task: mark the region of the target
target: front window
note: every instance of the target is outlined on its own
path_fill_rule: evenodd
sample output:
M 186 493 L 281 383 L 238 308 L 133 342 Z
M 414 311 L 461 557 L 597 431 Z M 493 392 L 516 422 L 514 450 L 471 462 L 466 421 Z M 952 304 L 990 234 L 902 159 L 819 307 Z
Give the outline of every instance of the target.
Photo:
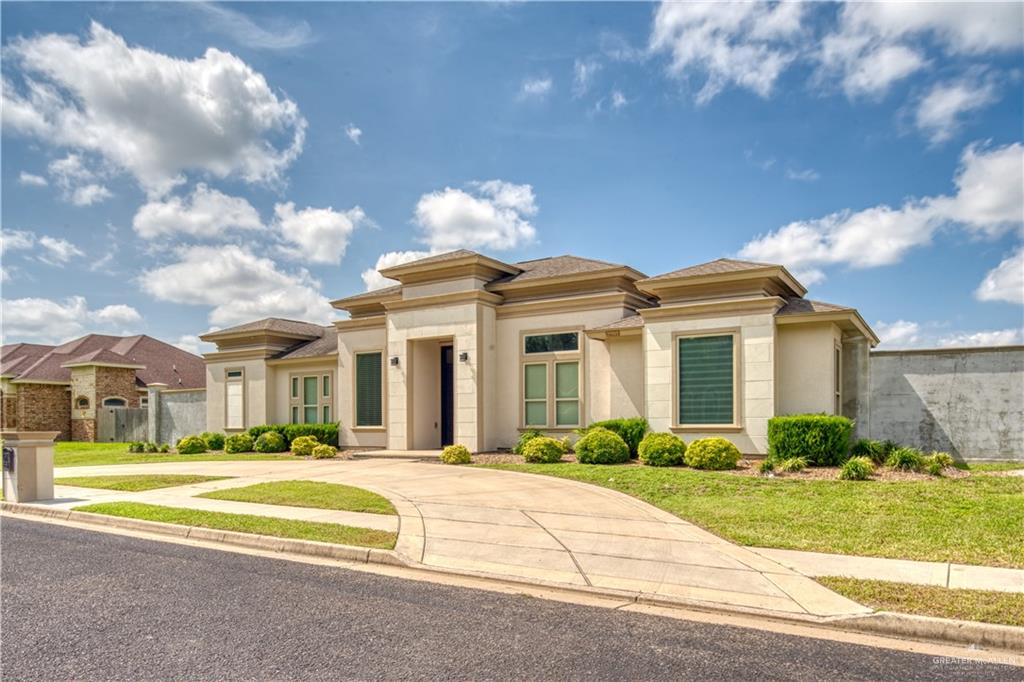
M 683 425 L 732 425 L 735 419 L 734 380 L 735 360 L 734 356 L 735 348 L 733 334 L 678 338 L 678 424 Z
M 524 353 L 533 354 L 553 352 L 579 352 L 579 332 L 565 332 L 546 334 L 526 335 L 524 341 Z
M 548 422 L 547 417 L 547 364 L 526 364 L 524 370 L 524 386 L 525 414 L 524 425 L 529 426 L 546 426 Z
M 579 331 L 563 332 L 524 335 L 523 348 L 522 423 L 524 427 L 541 428 L 548 427 L 565 428 L 578 426 L 582 423 L 581 396 L 581 360 Z
M 242 370 L 228 370 L 225 374 L 225 429 L 244 429 L 244 379 Z
M 314 374 L 312 375 L 292 375 L 289 380 L 290 405 L 289 412 L 291 423 L 329 423 L 331 415 L 331 394 L 332 374 Z
M 120 398 L 105 398 L 102 403 L 104 407 L 126 407 L 127 403 L 126 399 Z
M 383 408 L 382 375 L 383 365 L 381 352 L 356 353 L 355 360 L 356 369 L 355 394 L 355 426 L 360 427 L 378 427 L 383 426 Z

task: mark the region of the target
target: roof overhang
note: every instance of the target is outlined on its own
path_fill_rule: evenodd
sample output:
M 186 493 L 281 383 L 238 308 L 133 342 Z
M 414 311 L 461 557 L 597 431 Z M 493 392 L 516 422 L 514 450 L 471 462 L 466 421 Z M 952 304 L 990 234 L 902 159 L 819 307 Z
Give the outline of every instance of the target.
M 320 363 L 323 364 L 326 360 L 332 369 L 338 356 L 337 351 L 328 354 L 289 358 L 268 359 L 265 364 L 269 365 L 282 366 L 299 365 L 304 365 Z
M 353 317 L 362 317 L 382 313 L 384 303 L 402 299 L 401 289 L 393 289 L 389 288 L 376 293 L 370 292 L 331 301 L 331 306 L 335 308 L 348 311 Z
M 320 338 L 320 335 L 309 333 L 273 330 L 263 330 L 258 329 L 245 331 L 233 331 L 229 330 L 208 332 L 199 336 L 201 341 L 216 343 L 234 340 L 251 339 L 258 343 L 272 338 L 282 338 L 308 341 Z
M 524 289 L 528 289 L 563 283 L 584 282 L 614 278 L 620 278 L 632 282 L 643 279 L 644 274 L 628 266 L 613 265 L 602 269 L 578 273 L 531 278 L 523 280 L 513 280 L 489 284 L 486 289 L 497 292 L 514 291 Z
M 790 324 L 829 322 L 836 323 L 843 331 L 855 333 L 867 339 L 872 347 L 878 345 L 880 340 L 871 328 L 856 310 L 852 308 L 844 311 L 824 311 L 788 314 L 776 316 L 776 322 L 781 325 Z
M 756 283 L 760 279 L 766 286 L 766 292 L 775 295 L 794 295 L 802 298 L 807 292 L 806 288 L 781 265 L 768 265 L 761 267 L 751 268 L 733 272 L 671 276 L 663 275 L 637 281 L 636 285 L 640 290 L 663 299 L 673 298 L 689 288 L 699 286 L 736 284 L 742 286 Z
M 521 269 L 490 257 L 475 253 L 467 254 L 441 260 L 436 260 L 429 258 L 402 264 L 378 270 L 382 276 L 397 280 L 403 284 L 415 284 L 462 276 L 473 276 L 489 280 L 505 275 L 512 275 L 520 273 Z
M 747 296 L 721 299 L 709 301 L 700 301 L 670 304 L 652 308 L 641 309 L 637 311 L 641 316 L 646 324 L 652 321 L 691 318 L 696 317 L 747 314 L 773 314 L 785 304 L 785 299 L 779 297 L 757 296 Z

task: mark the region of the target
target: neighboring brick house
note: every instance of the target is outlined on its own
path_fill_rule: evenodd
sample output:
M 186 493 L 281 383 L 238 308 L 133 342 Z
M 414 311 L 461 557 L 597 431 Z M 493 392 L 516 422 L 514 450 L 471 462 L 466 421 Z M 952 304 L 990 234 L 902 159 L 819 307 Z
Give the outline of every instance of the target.
M 90 334 L 58 346 L 19 343 L 0 347 L 0 424 L 5 429 L 58 431 L 60 440 L 95 441 L 97 436 L 97 407 L 145 407 L 147 385 L 155 383 L 166 384 L 169 389 L 196 389 L 205 386 L 205 366 L 202 358 L 146 335 L 124 337 Z

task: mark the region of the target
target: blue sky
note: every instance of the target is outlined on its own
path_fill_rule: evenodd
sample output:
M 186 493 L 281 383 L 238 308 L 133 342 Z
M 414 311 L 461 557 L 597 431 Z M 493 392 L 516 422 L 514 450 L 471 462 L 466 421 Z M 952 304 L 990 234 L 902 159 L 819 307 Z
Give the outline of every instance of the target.
M 1022 5 L 628 4 L 65 4 L 5 3 L 2 7 L 4 97 L 2 187 L 4 341 L 56 342 L 88 331 L 143 332 L 200 350 L 196 334 L 269 314 L 327 322 L 335 314 L 326 301 L 386 283 L 374 271 L 378 265 L 464 246 L 510 261 L 567 253 L 627 263 L 651 275 L 723 256 L 783 262 L 809 286 L 812 298 L 857 306 L 890 347 L 1022 343 L 1024 55 Z

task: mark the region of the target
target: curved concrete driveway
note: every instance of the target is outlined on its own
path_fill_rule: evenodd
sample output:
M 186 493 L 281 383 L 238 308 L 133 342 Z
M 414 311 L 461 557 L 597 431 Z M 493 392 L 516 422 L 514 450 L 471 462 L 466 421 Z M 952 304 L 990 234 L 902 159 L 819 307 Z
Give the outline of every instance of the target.
M 190 496 L 209 489 L 242 486 L 262 481 L 300 479 L 345 483 L 374 490 L 390 498 L 401 515 L 397 551 L 410 561 L 437 568 L 575 586 L 589 586 L 760 610 L 821 617 L 862 614 L 870 611 L 790 569 L 626 495 L 587 484 L 543 476 L 403 460 L 363 459 L 348 461 L 195 462 L 67 468 L 56 472 L 56 476 L 140 473 L 190 473 L 239 477 L 234 479 L 147 493 L 117 494 L 117 499 L 134 499 L 186 506 Z M 288 508 L 251 505 L 271 517 Z M 82 489 L 61 488 L 63 496 Z M 75 502 L 65 499 L 60 506 L 75 506 Z

